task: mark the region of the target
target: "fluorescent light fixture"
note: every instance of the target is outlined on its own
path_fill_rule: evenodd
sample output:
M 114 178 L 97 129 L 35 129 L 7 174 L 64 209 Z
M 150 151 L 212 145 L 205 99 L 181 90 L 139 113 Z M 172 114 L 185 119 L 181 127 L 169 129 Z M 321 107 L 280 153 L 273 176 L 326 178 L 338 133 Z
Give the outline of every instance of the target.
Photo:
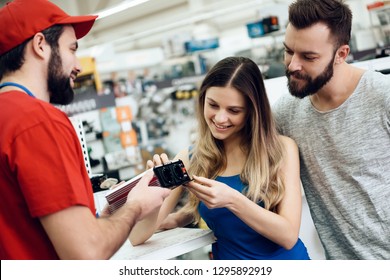
M 104 18 L 123 11 L 127 9 L 131 8 L 149 1 L 150 0 L 127 0 L 115 6 L 99 12 L 97 13 L 98 17 L 97 20 Z
M 268 2 L 264 3 L 259 0 L 252 0 L 254 1 L 243 2 L 233 6 L 229 6 L 217 9 L 212 9 L 212 11 L 199 13 L 191 17 L 188 17 L 172 22 L 152 28 L 133 34 L 126 36 L 113 40 L 117 43 L 128 43 L 129 40 L 134 40 L 147 37 L 157 33 L 161 33 L 168 30 L 173 30 L 180 27 L 192 24 L 221 16 L 226 16 L 226 14 L 232 13 L 250 8 L 254 8 L 258 7 L 260 2 L 264 4 L 268 4 Z

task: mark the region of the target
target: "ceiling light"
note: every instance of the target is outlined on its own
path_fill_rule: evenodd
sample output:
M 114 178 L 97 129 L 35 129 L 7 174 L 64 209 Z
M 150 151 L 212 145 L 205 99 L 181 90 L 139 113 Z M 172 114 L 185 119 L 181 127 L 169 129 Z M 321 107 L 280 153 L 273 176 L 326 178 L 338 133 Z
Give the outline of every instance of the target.
M 149 1 L 150 0 L 127 0 L 115 6 L 101 11 L 97 13 L 98 17 L 97 20 L 99 20 L 101 19 L 112 15 L 123 11 L 127 9 L 131 8 Z

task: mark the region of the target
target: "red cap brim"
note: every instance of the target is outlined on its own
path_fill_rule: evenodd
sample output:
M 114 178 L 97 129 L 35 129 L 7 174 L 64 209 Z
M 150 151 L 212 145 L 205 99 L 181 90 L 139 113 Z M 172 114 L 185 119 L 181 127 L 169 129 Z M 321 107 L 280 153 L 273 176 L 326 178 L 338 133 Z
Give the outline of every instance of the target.
M 62 20 L 57 23 L 60 24 L 71 24 L 74 28 L 77 40 L 85 36 L 91 29 L 95 21 L 98 16 L 92 15 L 88 15 L 90 16 L 71 16 Z

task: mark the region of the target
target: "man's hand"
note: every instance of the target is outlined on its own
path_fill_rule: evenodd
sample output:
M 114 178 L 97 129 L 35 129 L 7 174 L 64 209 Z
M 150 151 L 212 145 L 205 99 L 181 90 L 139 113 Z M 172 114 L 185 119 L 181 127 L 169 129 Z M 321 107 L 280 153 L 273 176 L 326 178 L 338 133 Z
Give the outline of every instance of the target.
M 171 190 L 170 189 L 152 186 L 149 187 L 149 183 L 152 179 L 154 175 L 153 171 L 149 170 L 140 180 L 134 188 L 129 192 L 128 197 L 126 203 L 139 205 L 140 209 L 140 214 L 137 220 L 141 220 L 142 219 L 153 212 L 153 211 L 161 206 L 164 200 L 169 194 Z

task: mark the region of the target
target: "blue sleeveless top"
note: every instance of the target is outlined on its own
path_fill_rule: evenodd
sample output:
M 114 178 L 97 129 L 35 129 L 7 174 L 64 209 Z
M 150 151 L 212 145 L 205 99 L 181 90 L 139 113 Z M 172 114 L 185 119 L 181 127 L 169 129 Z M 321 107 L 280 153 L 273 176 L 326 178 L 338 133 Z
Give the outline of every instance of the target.
M 212 246 L 213 257 L 217 260 L 236 260 L 240 259 L 253 260 L 285 260 L 289 259 L 296 260 L 306 260 L 310 259 L 306 248 L 300 238 L 291 250 L 287 250 L 279 245 L 262 236 L 247 225 L 227 208 L 208 209 L 201 201 L 198 208 L 201 216 L 208 226 L 214 233 L 217 240 Z M 220 176 L 216 178 L 216 181 L 222 182 L 242 193 L 244 186 L 238 174 L 234 176 L 224 177 Z

